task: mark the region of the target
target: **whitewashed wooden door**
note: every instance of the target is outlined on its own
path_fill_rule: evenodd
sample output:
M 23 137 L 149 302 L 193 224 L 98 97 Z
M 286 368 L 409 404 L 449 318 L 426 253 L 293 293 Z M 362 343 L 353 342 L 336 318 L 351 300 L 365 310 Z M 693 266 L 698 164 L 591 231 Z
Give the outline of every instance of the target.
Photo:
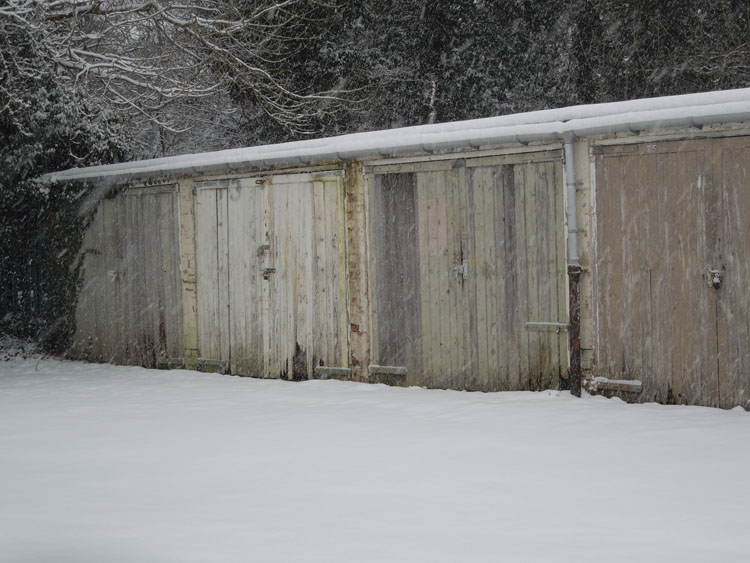
M 348 364 L 343 183 L 340 175 L 292 174 L 199 183 L 196 192 L 196 230 L 200 364 L 235 374 L 290 379 L 308 379 L 317 365 L 341 367 Z
M 201 364 L 237 374 L 256 375 L 262 370 L 262 328 L 263 294 L 262 277 L 263 248 L 267 245 L 264 226 L 265 190 L 263 183 L 256 184 L 253 178 L 199 183 L 196 190 L 196 239 L 197 261 L 198 321 Z
M 313 175 L 307 174 L 276 175 L 266 180 L 268 192 L 267 213 L 270 246 L 265 265 L 268 278 L 264 287 L 266 308 L 264 332 L 265 370 L 266 376 L 298 380 L 311 378 L 315 366 L 348 367 L 348 332 L 344 205 L 343 176 L 335 174 Z

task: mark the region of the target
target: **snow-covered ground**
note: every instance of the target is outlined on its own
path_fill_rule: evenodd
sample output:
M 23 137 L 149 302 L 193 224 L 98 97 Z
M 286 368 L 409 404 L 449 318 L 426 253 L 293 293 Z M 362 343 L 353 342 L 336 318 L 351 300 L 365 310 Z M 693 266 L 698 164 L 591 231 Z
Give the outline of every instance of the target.
M 628 404 L 601 398 L 576 399 L 559 392 L 479 394 L 327 381 L 295 383 L 15 357 L 0 363 L 0 560 L 4 562 L 347 562 L 700 562 L 750 561 L 750 412 L 691 407 Z

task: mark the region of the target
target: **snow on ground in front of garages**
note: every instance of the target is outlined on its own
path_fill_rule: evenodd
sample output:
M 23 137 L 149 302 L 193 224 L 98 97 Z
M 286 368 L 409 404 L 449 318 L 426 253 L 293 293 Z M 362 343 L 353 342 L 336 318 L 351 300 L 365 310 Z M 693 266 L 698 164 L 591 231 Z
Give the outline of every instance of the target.
M 575 399 L 565 393 L 470 393 L 326 381 L 292 383 L 175 371 L 168 372 L 15 356 L 0 364 L 0 560 L 11 562 L 420 562 L 512 561 L 517 562 L 748 561 L 750 547 L 750 414 L 742 410 L 628 404 L 601 398 Z

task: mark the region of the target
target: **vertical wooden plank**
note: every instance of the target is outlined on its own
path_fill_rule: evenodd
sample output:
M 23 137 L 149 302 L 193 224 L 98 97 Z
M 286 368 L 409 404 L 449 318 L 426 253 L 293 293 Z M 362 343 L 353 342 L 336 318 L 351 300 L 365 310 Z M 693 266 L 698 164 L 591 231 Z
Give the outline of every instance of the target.
M 290 219 L 285 225 L 279 220 L 276 225 L 281 239 L 279 249 L 281 253 L 280 258 L 283 264 L 283 277 L 279 279 L 282 283 L 280 299 L 275 305 L 279 308 L 281 327 L 279 334 L 279 359 L 286 378 L 292 378 L 292 369 L 291 360 L 293 353 L 290 349 L 296 340 L 294 317 L 294 309 L 296 305 L 296 297 L 293 290 L 296 273 L 295 269 L 297 257 L 293 255 L 294 249 L 292 242 L 293 228 L 293 222 L 296 221 L 294 201 L 290 196 L 288 184 L 275 184 L 282 204 L 282 214 L 276 217 L 286 217 Z
M 440 387 L 449 388 L 455 386 L 455 374 L 451 371 L 450 322 L 448 317 L 451 286 L 453 279 L 451 275 L 452 261 L 448 253 L 447 236 L 447 192 L 456 175 L 455 169 L 441 173 L 435 173 L 435 221 L 433 225 L 435 230 L 434 262 L 433 280 L 435 284 L 434 300 L 435 306 L 434 314 L 439 330 L 436 335 L 438 339 Z
M 148 285 L 152 285 L 150 267 L 150 238 L 147 228 L 149 211 L 143 198 L 128 194 L 127 199 L 132 202 L 134 211 L 134 221 L 129 225 L 134 229 L 135 239 L 135 250 L 134 259 L 131 263 L 133 275 L 133 284 L 135 288 L 136 309 L 135 338 L 138 345 L 138 353 L 135 360 L 136 364 L 149 366 L 148 358 L 151 335 L 149 330 L 151 326 L 151 298 Z
M 126 344 L 128 351 L 127 363 L 136 365 L 140 364 L 142 353 L 142 344 L 139 333 L 140 317 L 142 310 L 142 292 L 138 289 L 139 261 L 140 256 L 139 231 L 135 226 L 138 222 L 138 201 L 133 198 L 126 196 L 121 199 L 126 210 L 125 215 L 127 228 L 126 264 L 124 270 L 127 281 L 125 290 L 127 297 L 128 306 L 126 310 L 128 318 L 126 336 Z
M 351 350 L 352 345 L 350 332 L 349 303 L 349 263 L 358 263 L 360 276 L 352 288 L 353 293 L 357 294 L 357 320 L 362 326 L 357 337 L 357 362 L 369 363 L 369 350 L 365 345 L 369 323 L 368 318 L 368 296 L 366 288 L 367 284 L 367 248 L 364 240 L 359 240 L 360 237 L 351 237 L 352 247 L 357 251 L 350 254 L 348 232 L 349 220 L 344 179 L 339 177 L 327 183 L 327 193 L 333 192 L 331 200 L 331 215 L 334 228 L 333 245 L 329 252 L 332 260 L 337 260 L 334 269 L 333 287 L 338 287 L 338 293 L 329 309 L 334 311 L 334 319 L 338 319 L 338 365 L 348 366 L 353 362 Z M 363 177 L 353 179 L 356 190 L 353 194 L 360 203 L 352 208 L 352 221 L 356 219 L 357 223 L 362 225 L 361 238 L 365 236 L 365 198 Z M 353 365 L 354 372 L 366 370 L 365 366 Z M 359 165 L 352 169 L 361 175 L 363 169 Z
M 120 264 L 122 299 L 121 305 L 123 322 L 123 363 L 132 364 L 133 349 L 134 345 L 133 338 L 133 327 L 135 323 L 134 315 L 135 305 L 132 284 L 132 272 L 130 266 L 134 250 L 132 241 L 134 234 L 131 229 L 124 228 L 134 219 L 128 197 L 117 197 L 117 203 L 119 219 L 122 223 L 121 238 L 122 242 Z
M 244 314 L 246 359 L 243 368 L 245 374 L 257 377 L 262 375 L 263 364 L 262 347 L 262 276 L 261 272 L 263 256 L 262 211 L 262 187 L 258 185 L 252 180 L 243 179 L 240 183 L 240 203 L 238 207 L 241 211 L 244 225 L 245 237 L 242 246 L 244 250 L 242 254 L 242 271 L 244 290 L 242 294 Z
M 275 357 L 275 341 L 277 337 L 276 326 L 276 317 L 273 313 L 274 309 L 272 303 L 276 303 L 276 283 L 278 272 L 262 279 L 263 341 L 263 373 L 265 378 L 278 377 L 277 365 Z M 274 184 L 263 182 L 263 207 L 262 211 L 263 223 L 263 243 L 268 245 L 268 250 L 263 253 L 263 267 L 276 269 L 276 252 L 275 248 L 276 242 L 274 231 Z
M 447 348 L 449 362 L 447 366 L 450 370 L 453 388 L 465 388 L 466 384 L 463 366 L 461 313 L 462 303 L 462 288 L 464 280 L 462 276 L 453 276 L 451 271 L 447 279 L 448 287 L 448 297 L 446 301 L 446 309 L 443 315 L 444 321 L 449 327 L 449 341 L 445 343 Z M 464 167 L 453 171 L 450 180 L 445 186 L 446 196 L 447 223 L 446 227 L 447 237 L 447 254 L 448 260 L 447 267 L 451 268 L 463 261 L 461 254 L 460 219 L 460 205 L 459 194 L 460 176 L 468 173 L 468 169 Z
M 297 273 L 297 257 L 295 253 L 295 246 L 297 201 L 290 192 L 290 187 L 288 183 L 275 183 L 276 188 L 282 196 L 283 208 L 282 215 L 278 216 L 276 225 L 281 239 L 280 249 L 283 253 L 280 257 L 283 263 L 283 283 L 281 300 L 274 304 L 281 312 L 281 325 L 279 345 L 279 357 L 285 377 L 289 379 L 293 378 L 293 366 L 292 361 L 296 339 L 296 330 L 295 313 L 297 305 L 297 298 L 294 291 Z M 278 220 L 282 218 L 287 218 L 286 222 Z
M 489 339 L 490 343 L 490 352 L 491 374 L 490 389 L 496 391 L 508 389 L 508 361 L 507 348 L 508 334 L 505 322 L 507 304 L 505 300 L 505 281 L 507 268 L 504 262 L 506 244 L 505 235 L 504 206 L 502 168 L 498 166 L 493 166 L 490 171 L 490 180 L 489 189 L 486 195 L 487 206 L 492 210 L 492 239 L 490 243 L 490 250 L 489 259 L 492 265 L 488 284 L 492 304 L 490 332 Z
M 339 178 L 330 178 L 315 185 L 320 185 L 319 201 L 322 208 L 319 213 L 321 219 L 319 248 L 323 258 L 322 270 L 319 275 L 319 283 L 325 287 L 325 304 L 321 312 L 322 324 L 325 328 L 325 361 L 327 365 L 348 366 L 347 337 L 348 332 L 346 287 L 347 280 L 344 274 L 346 258 L 345 245 L 346 240 L 340 229 L 345 228 L 344 199 L 343 186 Z
M 219 290 L 217 233 L 217 202 L 216 195 L 218 190 L 208 189 L 198 189 L 196 196 L 196 260 L 197 282 L 198 326 L 198 339 L 200 354 L 203 358 L 220 359 L 218 294 Z
M 505 251 L 505 230 L 502 212 L 503 195 L 500 166 L 487 167 L 487 184 L 485 194 L 485 204 L 488 210 L 487 219 L 490 226 L 487 235 L 487 253 L 488 267 L 486 284 L 488 300 L 488 342 L 489 374 L 488 389 L 494 391 L 507 389 L 507 338 L 503 336 L 505 311 L 505 285 L 504 281 L 505 273 L 504 257 Z
M 178 183 L 176 218 L 178 228 L 174 238 L 174 243 L 179 252 L 178 264 L 179 268 L 175 278 L 175 283 L 178 288 L 179 296 L 175 304 L 175 314 L 182 326 L 175 338 L 176 349 L 174 353 L 175 357 L 183 357 L 186 369 L 196 369 L 199 352 L 196 244 L 196 184 L 192 178 L 182 178 Z
M 519 347 L 519 377 L 518 384 L 520 389 L 528 389 L 528 383 L 531 371 L 529 360 L 529 351 L 531 347 L 531 339 L 529 333 L 525 328 L 525 323 L 531 320 L 529 316 L 530 309 L 529 302 L 529 288 L 531 283 L 528 274 L 528 266 L 527 249 L 531 243 L 529 237 L 529 229 L 526 218 L 528 204 L 527 200 L 530 199 L 528 187 L 531 173 L 527 166 L 517 165 L 514 168 L 514 185 L 516 192 L 515 206 L 516 244 L 515 249 L 517 269 L 517 283 Z
M 284 338 L 284 323 L 281 318 L 286 312 L 285 304 L 286 294 L 284 290 L 286 274 L 286 263 L 283 259 L 285 247 L 283 238 L 284 232 L 281 228 L 285 210 L 285 194 L 281 185 L 277 185 L 269 182 L 268 186 L 272 191 L 273 210 L 271 214 L 272 221 L 271 240 L 271 250 L 276 271 L 269 279 L 269 284 L 272 289 L 271 294 L 270 316 L 272 320 L 270 324 L 271 330 L 270 344 L 271 348 L 271 362 L 272 378 L 286 377 L 281 357 L 281 343 Z
M 219 358 L 231 365 L 230 348 L 230 328 L 231 314 L 229 296 L 229 274 L 228 245 L 229 222 L 228 213 L 228 193 L 226 189 L 216 190 L 217 232 L 218 303 Z
M 503 268 L 505 313 L 504 318 L 507 362 L 508 360 L 507 378 L 508 382 L 507 389 L 514 390 L 520 388 L 521 366 L 521 346 L 525 333 L 520 321 L 519 276 L 519 256 L 517 212 L 518 204 L 517 199 L 519 195 L 516 185 L 516 179 L 515 166 L 507 164 L 501 166 L 500 174 L 502 186 L 504 206 L 502 211 L 504 226 L 504 244 Z
M 416 189 L 419 258 L 420 316 L 420 331 L 421 335 L 420 348 L 421 380 L 424 385 L 429 384 L 433 370 L 433 354 L 430 348 L 432 339 L 431 320 L 430 286 L 429 255 L 430 222 L 429 211 L 429 187 L 424 174 L 415 174 Z
M 528 291 L 528 304 L 526 321 L 547 321 L 542 317 L 539 302 L 539 283 L 538 258 L 540 241 L 538 219 L 539 210 L 537 189 L 539 182 L 538 178 L 539 170 L 538 164 L 529 164 L 525 166 L 527 170 L 525 192 L 526 197 L 525 208 L 525 222 L 527 237 L 526 252 L 527 264 L 526 275 Z M 537 389 L 541 387 L 541 372 L 543 368 L 543 361 L 541 356 L 543 337 L 539 332 L 529 332 L 528 339 L 529 343 L 528 352 L 529 367 L 528 378 L 530 388 Z
M 158 339 L 157 329 L 158 325 L 158 310 L 161 296 L 159 290 L 159 268 L 156 244 L 159 237 L 158 233 L 159 197 L 151 194 L 146 195 L 137 193 L 133 196 L 139 199 L 143 224 L 139 226 L 143 231 L 144 256 L 143 265 L 144 275 L 142 279 L 145 311 L 143 318 L 142 332 L 144 341 L 144 365 L 148 367 L 156 367 L 158 351 L 157 345 Z
M 170 356 L 169 337 L 172 327 L 170 322 L 171 318 L 171 306 L 173 299 L 173 287 L 172 282 L 173 274 L 176 269 L 174 259 L 179 250 L 173 247 L 171 243 L 176 225 L 173 224 L 174 210 L 174 198 L 172 193 L 164 193 L 159 195 L 159 204 L 158 223 L 161 227 L 158 232 L 157 245 L 157 263 L 156 267 L 159 274 L 157 281 L 159 286 L 160 300 L 158 309 L 157 342 L 157 355 L 158 361 L 163 361 Z
M 128 267 L 128 253 L 130 247 L 127 226 L 128 217 L 124 196 L 111 200 L 110 211 L 116 214 L 117 219 L 109 222 L 112 230 L 112 235 L 117 241 L 113 258 L 114 264 L 113 269 L 116 273 L 115 281 L 116 295 L 116 316 L 121 328 L 119 332 L 120 340 L 117 347 L 117 363 L 128 364 L 129 353 L 130 321 L 130 297 L 128 293 L 130 282 Z
M 477 268 L 481 273 L 484 282 L 485 318 L 485 336 L 487 352 L 487 372 L 484 390 L 495 390 L 499 363 L 497 347 L 497 312 L 496 293 L 494 285 L 496 277 L 497 263 L 495 241 L 495 218 L 494 180 L 493 169 L 488 167 L 482 167 L 482 203 L 484 218 L 484 230 L 482 234 L 483 244 L 482 261 L 481 268 Z
M 230 182 L 228 190 L 228 217 L 229 229 L 228 234 L 229 248 L 228 252 L 230 309 L 230 335 L 232 372 L 242 375 L 260 375 L 263 369 L 262 298 L 262 281 L 261 270 L 264 253 L 262 247 L 264 239 L 262 231 L 263 226 L 262 189 L 252 180 L 243 179 Z
M 311 353 L 313 366 L 320 365 L 321 360 L 325 366 L 335 357 L 331 350 L 336 326 L 333 322 L 333 317 L 328 307 L 331 295 L 335 293 L 335 288 L 328 283 L 327 276 L 327 245 L 326 229 L 328 223 L 326 213 L 326 184 L 321 181 L 316 181 L 311 184 L 312 198 L 312 233 L 314 254 L 313 259 L 313 275 L 311 281 L 313 306 L 312 313 L 311 326 L 315 327 L 316 335 Z
M 292 318 L 293 338 L 290 342 L 290 363 L 294 366 L 293 378 L 302 378 L 306 364 L 306 358 L 304 358 L 307 332 L 306 305 L 305 287 L 306 283 L 305 269 L 306 265 L 304 239 L 306 209 L 304 196 L 299 189 L 299 184 L 289 184 L 289 195 L 293 204 L 293 215 L 294 219 L 291 243 L 294 259 L 294 275 L 292 280 L 291 291 L 293 295 L 294 308 Z
M 476 344 L 478 357 L 476 388 L 486 390 L 489 384 L 488 333 L 488 307 L 487 284 L 488 275 L 487 248 L 487 232 L 492 227 L 486 216 L 487 212 L 485 198 L 487 179 L 487 168 L 474 168 L 471 172 L 471 181 L 468 188 L 473 196 L 473 205 L 471 210 L 473 218 L 473 234 L 475 252 L 471 261 L 471 272 L 470 279 L 476 298 L 477 330 Z
M 182 257 L 180 240 L 182 227 L 181 221 L 179 192 L 173 191 L 170 197 L 169 230 L 167 231 L 168 241 L 167 252 L 169 257 L 168 268 L 166 275 L 169 280 L 168 290 L 167 311 L 168 332 L 167 353 L 168 357 L 173 358 L 182 357 L 187 366 L 192 362 L 185 355 L 185 317 L 190 318 L 190 312 L 185 310 L 183 302 L 183 289 L 181 281 Z M 194 249 L 191 244 L 190 254 L 194 261 Z
M 538 235 L 536 251 L 536 262 L 533 266 L 537 276 L 537 284 L 536 288 L 539 320 L 550 322 L 555 322 L 559 320 L 556 315 L 557 307 L 554 301 L 556 294 L 551 291 L 551 275 L 550 266 L 551 246 L 554 236 L 551 226 L 553 222 L 551 218 L 551 201 L 549 195 L 551 168 L 550 162 L 539 162 L 533 165 L 536 170 L 534 183 L 537 231 Z M 537 353 L 539 360 L 539 373 L 538 386 L 543 389 L 556 386 L 558 382 L 553 363 L 552 348 L 557 345 L 555 332 L 545 332 L 539 334 L 539 341 L 540 347 Z
M 313 247 L 312 224 L 312 184 L 307 182 L 300 182 L 295 184 L 297 198 L 300 203 L 299 218 L 300 234 L 299 238 L 300 250 L 300 265 L 299 294 L 300 310 L 299 319 L 299 335 L 300 347 L 304 355 L 304 372 L 300 374 L 299 378 L 310 379 L 312 371 L 313 349 L 313 336 L 312 309 L 312 285 L 313 273 L 312 268 L 313 264 L 312 257 Z
M 477 389 L 478 379 L 479 359 L 478 355 L 477 302 L 475 281 L 476 276 L 475 267 L 470 268 L 469 278 L 461 281 L 461 295 L 462 299 L 460 324 L 461 328 L 461 345 L 463 361 L 462 378 L 466 389 Z M 476 263 L 474 215 L 475 204 L 473 187 L 466 174 L 461 174 L 457 180 L 458 201 L 459 209 L 458 213 L 461 251 L 460 255 L 461 261 L 465 260 L 471 265 Z
M 108 361 L 110 357 L 110 345 L 115 342 L 114 334 L 120 324 L 110 313 L 108 291 L 112 283 L 107 267 L 108 248 L 107 225 L 109 206 L 104 201 L 99 204 L 94 221 L 90 227 L 88 232 L 90 249 L 87 259 L 87 280 L 88 300 L 86 304 L 88 321 L 87 326 L 87 343 L 88 353 L 92 361 Z
M 557 296 L 557 317 L 561 322 L 570 323 L 569 311 L 567 265 L 567 254 L 565 230 L 567 226 L 565 211 L 563 169 L 562 159 L 556 159 L 553 165 L 554 177 L 550 187 L 550 192 L 554 202 L 554 224 L 549 227 L 555 242 L 553 251 L 555 256 L 555 285 L 554 290 Z M 561 331 L 557 338 L 558 344 L 558 360 L 561 374 L 567 374 L 569 364 L 568 335 L 566 331 Z M 590 230 L 587 234 L 579 235 L 579 241 L 584 236 L 591 236 Z
M 705 160 L 702 164 L 701 192 L 703 204 L 705 231 L 704 242 L 707 254 L 701 266 L 722 269 L 726 266 L 724 255 L 726 249 L 722 243 L 722 239 L 725 235 L 721 226 L 723 213 L 724 192 L 721 179 L 723 166 L 720 147 L 713 142 L 705 141 L 703 147 Z M 702 296 L 705 302 L 700 326 L 704 329 L 705 341 L 704 348 L 707 360 L 703 365 L 704 371 L 702 379 L 702 396 L 701 405 L 720 406 L 722 401 L 721 390 L 721 370 L 727 366 L 726 357 L 723 353 L 726 340 L 722 337 L 725 324 L 721 312 L 722 296 L 708 285 L 709 277 L 707 272 L 701 276 L 701 286 Z
M 719 314 L 718 355 L 719 404 L 723 409 L 741 406 L 750 410 L 750 292 L 747 288 L 747 281 L 750 277 L 750 179 L 747 166 L 750 161 L 750 137 L 738 137 L 714 141 L 715 162 L 718 166 L 714 173 L 716 180 L 715 190 L 721 202 L 721 218 L 713 267 L 722 270 L 723 278 L 721 287 L 716 293 Z
M 344 186 L 338 178 L 331 178 L 322 183 L 321 203 L 323 207 L 321 214 L 323 225 L 321 225 L 322 249 L 324 260 L 324 270 L 321 274 L 320 283 L 326 285 L 326 301 L 324 321 L 327 327 L 326 334 L 326 362 L 330 365 L 345 367 L 349 365 L 347 349 L 348 334 L 346 284 L 346 238 L 341 229 L 346 228 L 344 202 Z
M 238 181 L 238 199 L 230 214 L 230 238 L 240 232 L 241 238 L 235 241 L 236 255 L 230 252 L 230 264 L 235 263 L 233 279 L 239 278 L 240 290 L 235 290 L 235 296 L 239 296 L 240 303 L 231 302 L 230 309 L 243 319 L 234 326 L 244 325 L 244 332 L 235 334 L 231 339 L 232 347 L 241 349 L 240 360 L 232 353 L 233 362 L 237 365 L 237 372 L 242 375 L 261 376 L 263 371 L 262 294 L 262 279 L 261 272 L 263 257 L 262 212 L 262 187 L 256 184 L 254 179 L 243 179 Z
M 229 367 L 231 374 L 249 375 L 249 350 L 247 314 L 251 305 L 247 301 L 247 290 L 250 285 L 247 254 L 251 253 L 252 241 L 250 237 L 250 209 L 244 205 L 245 193 L 238 180 L 227 181 L 226 198 L 226 228 L 219 231 L 221 237 L 222 230 L 226 232 L 226 263 L 227 289 L 226 295 L 228 312 L 227 357 L 230 361 Z M 220 257 L 220 272 L 222 266 Z
M 417 174 L 420 206 L 419 214 L 422 221 L 420 225 L 420 263 L 425 262 L 425 268 L 421 276 L 421 288 L 425 295 L 425 300 L 423 304 L 422 333 L 423 361 L 425 376 L 428 385 L 435 387 L 439 386 L 439 373 L 441 369 L 440 340 L 440 317 L 438 291 L 438 267 L 437 254 L 439 246 L 439 229 L 437 223 L 438 211 L 436 183 L 439 181 L 441 173 L 422 172 Z

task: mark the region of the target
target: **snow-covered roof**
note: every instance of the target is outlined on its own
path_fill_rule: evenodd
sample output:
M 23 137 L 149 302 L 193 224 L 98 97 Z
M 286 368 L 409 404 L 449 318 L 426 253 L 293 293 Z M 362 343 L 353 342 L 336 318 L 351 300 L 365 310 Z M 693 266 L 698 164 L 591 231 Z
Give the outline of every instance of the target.
M 199 174 L 216 171 L 228 171 L 267 167 L 283 164 L 308 164 L 325 161 L 434 152 L 438 150 L 483 147 L 507 143 L 565 139 L 590 135 L 683 126 L 697 126 L 725 122 L 750 121 L 750 88 L 643 99 L 630 101 L 576 106 L 479 119 L 352 134 L 334 137 L 145 160 L 84 168 L 76 168 L 44 175 L 45 182 L 104 179 L 110 182 L 175 174 Z

